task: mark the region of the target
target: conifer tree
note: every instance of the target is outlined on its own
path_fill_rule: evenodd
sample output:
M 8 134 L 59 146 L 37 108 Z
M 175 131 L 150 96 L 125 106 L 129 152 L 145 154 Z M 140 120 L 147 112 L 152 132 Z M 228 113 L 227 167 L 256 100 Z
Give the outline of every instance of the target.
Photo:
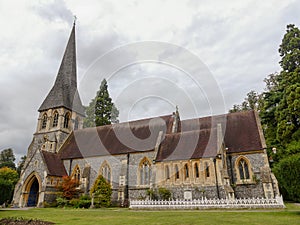
M 1 151 L 0 156 L 0 168 L 4 167 L 8 167 L 14 169 L 16 169 L 14 161 L 15 161 L 15 156 L 12 149 L 10 148 L 6 149 L 5 149 Z
M 282 91 L 282 96 L 280 99 L 278 106 L 276 110 L 276 119 L 278 123 L 277 128 L 277 139 L 281 141 L 285 144 L 293 140 L 300 140 L 300 30 L 292 24 L 287 26 L 287 33 L 285 34 L 279 49 L 280 56 L 282 57 L 280 64 L 282 68 L 280 75 L 279 86 Z
M 91 195 L 94 195 L 96 208 L 97 207 L 102 206 L 106 207 L 110 206 L 111 202 L 111 198 L 112 192 L 111 186 L 107 180 L 101 175 L 99 175 L 96 180 L 93 186 L 90 191 Z
M 118 110 L 113 103 L 108 91 L 108 87 L 107 82 L 104 78 L 101 83 L 99 91 L 97 92 L 96 96 L 90 103 L 88 107 L 86 107 L 86 112 L 87 116 L 84 120 L 84 127 L 91 127 L 105 125 L 118 122 L 118 118 L 119 112 Z

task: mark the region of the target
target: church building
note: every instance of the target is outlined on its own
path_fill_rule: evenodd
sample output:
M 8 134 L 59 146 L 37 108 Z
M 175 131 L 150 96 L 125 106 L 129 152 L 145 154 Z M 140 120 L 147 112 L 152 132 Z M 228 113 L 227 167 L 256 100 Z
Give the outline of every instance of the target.
M 247 198 L 272 198 L 279 195 L 277 180 L 271 172 L 266 151 L 266 145 L 257 111 L 247 111 L 185 120 L 181 120 L 178 110 L 169 115 L 91 128 L 83 128 L 83 120 L 85 113 L 77 88 L 75 24 L 72 29 L 56 79 L 52 88 L 38 110 L 39 114 L 36 131 L 33 135 L 33 140 L 28 148 L 27 157 L 20 179 L 16 185 L 13 201 L 14 205 L 20 207 L 34 206 L 41 207 L 54 201 L 59 193 L 56 188 L 57 184 L 62 181 L 62 176 L 70 176 L 81 182 L 79 188 L 87 195 L 100 173 L 111 185 L 113 191 L 112 201 L 123 205 L 132 200 L 148 198 L 147 190 L 163 187 L 170 191 L 172 199 L 184 199 L 189 200 L 203 197 L 224 199 Z

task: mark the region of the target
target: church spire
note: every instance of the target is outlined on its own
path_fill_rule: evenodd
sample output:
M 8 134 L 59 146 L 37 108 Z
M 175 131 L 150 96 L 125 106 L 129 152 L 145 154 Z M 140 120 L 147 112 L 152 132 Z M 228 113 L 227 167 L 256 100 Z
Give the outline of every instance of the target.
M 38 111 L 40 112 L 48 109 L 55 108 L 64 107 L 68 109 L 76 112 L 84 116 L 84 109 L 81 102 L 77 89 L 76 51 L 75 34 L 75 21 L 74 21 L 71 33 L 67 44 L 61 64 L 54 84 Z

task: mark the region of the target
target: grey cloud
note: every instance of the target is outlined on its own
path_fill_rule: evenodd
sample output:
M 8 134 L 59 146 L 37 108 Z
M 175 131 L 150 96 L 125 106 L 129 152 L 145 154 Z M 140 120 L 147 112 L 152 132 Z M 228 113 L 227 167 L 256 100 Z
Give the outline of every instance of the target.
M 67 21 L 70 25 L 73 21 L 73 18 L 74 14 L 68 9 L 67 8 L 64 1 L 62 0 L 55 0 L 52 2 L 42 3 L 40 2 L 39 4 L 32 7 L 32 10 L 37 13 L 40 17 L 47 20 L 51 22 L 60 20 L 63 21 Z

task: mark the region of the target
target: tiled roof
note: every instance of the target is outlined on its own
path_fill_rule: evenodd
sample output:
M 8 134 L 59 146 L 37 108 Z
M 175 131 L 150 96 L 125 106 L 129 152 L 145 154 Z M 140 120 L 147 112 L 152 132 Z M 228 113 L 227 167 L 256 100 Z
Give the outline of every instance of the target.
M 65 107 L 78 113 L 84 116 L 84 108 L 83 106 L 77 90 L 77 82 L 76 61 L 76 57 L 75 34 L 75 26 L 73 26 L 69 40 L 57 75 L 55 83 L 42 104 L 39 109 L 39 111 L 46 110 L 52 108 Z
M 255 150 L 263 150 L 263 140 L 261 140 L 259 128 L 257 123 L 256 116 L 254 111 L 242 111 L 244 112 L 239 112 L 207 117 L 185 120 L 181 121 L 180 126 L 180 132 L 178 133 L 166 135 L 166 139 L 162 142 L 156 161 L 173 160 L 181 160 L 205 157 L 213 157 L 217 155 L 218 142 L 217 129 L 218 124 L 221 124 L 222 132 L 224 136 L 224 143 L 226 148 L 228 148 L 228 153 L 232 153 L 245 152 Z
M 41 151 L 43 157 L 46 164 L 48 170 L 48 174 L 52 176 L 63 176 L 67 175 L 65 168 L 59 154 L 43 151 Z
M 153 150 L 155 146 L 159 133 L 159 132 L 163 130 L 165 134 L 171 128 L 169 128 L 172 122 L 172 116 L 170 115 L 154 118 L 152 118 L 129 122 L 83 129 L 74 131 L 66 141 L 60 150 L 62 159 L 66 159 L 87 157 L 122 154 L 137 152 L 148 151 Z
M 163 161 L 184 160 L 207 157 L 214 157 L 217 153 L 217 131 L 214 127 L 214 129 L 208 129 L 192 131 L 186 131 L 188 132 L 170 134 L 166 135 L 165 139 L 162 141 L 161 146 L 157 155 L 156 161 Z
M 245 152 L 255 150 L 260 150 L 264 148 L 260 133 L 260 128 L 257 122 L 255 111 L 246 111 L 236 113 L 185 120 L 181 121 L 178 133 L 171 133 L 172 124 L 174 119 L 171 115 L 158 118 L 147 119 L 112 125 L 102 126 L 94 128 L 90 128 L 74 131 L 67 140 L 60 151 L 63 159 L 122 154 L 154 150 L 159 131 L 163 130 L 165 135 L 162 140 L 157 156 L 156 161 L 173 160 L 182 160 L 206 157 L 213 157 L 217 155 L 219 134 L 224 134 L 224 143 L 229 153 Z M 222 129 L 218 133 L 218 127 Z
M 197 125 L 200 126 L 200 129 L 207 129 L 216 128 L 217 124 L 221 124 L 224 136 L 224 142 L 229 152 L 240 152 L 252 150 L 259 150 L 263 148 L 263 146 L 258 125 L 256 118 L 256 112 L 252 110 L 248 111 L 245 111 L 220 115 L 187 120 L 181 121 L 181 127 L 183 131 L 195 130 L 195 124 L 199 124 Z

